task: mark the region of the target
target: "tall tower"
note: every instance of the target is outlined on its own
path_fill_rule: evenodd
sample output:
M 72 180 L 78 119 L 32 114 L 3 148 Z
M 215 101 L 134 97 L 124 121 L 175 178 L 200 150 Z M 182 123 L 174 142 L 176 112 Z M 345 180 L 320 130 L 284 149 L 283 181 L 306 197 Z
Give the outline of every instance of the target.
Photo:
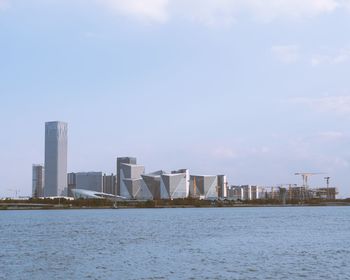
M 55 121 L 53 122 L 45 122 L 45 174 L 44 195 L 45 197 L 56 196 L 67 196 L 67 123 Z
M 33 164 L 32 169 L 32 197 L 36 198 L 41 197 L 43 196 L 44 178 L 44 167 L 41 165 Z

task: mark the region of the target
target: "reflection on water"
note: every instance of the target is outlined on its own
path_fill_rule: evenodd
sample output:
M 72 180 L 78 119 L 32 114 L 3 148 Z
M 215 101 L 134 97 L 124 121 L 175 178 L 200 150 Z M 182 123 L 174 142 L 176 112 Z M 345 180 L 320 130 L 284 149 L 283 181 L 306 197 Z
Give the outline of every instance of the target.
M 94 210 L 0 211 L 0 279 L 350 279 L 350 207 L 302 207 L 280 208 L 159 209 Z

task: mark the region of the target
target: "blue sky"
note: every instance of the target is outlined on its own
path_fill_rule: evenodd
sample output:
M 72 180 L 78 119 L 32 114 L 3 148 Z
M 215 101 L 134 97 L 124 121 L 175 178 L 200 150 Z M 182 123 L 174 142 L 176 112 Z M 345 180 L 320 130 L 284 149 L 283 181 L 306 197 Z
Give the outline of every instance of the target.
M 2 130 L 0 141 L 0 196 L 13 194 L 12 189 L 20 189 L 20 195 L 29 195 L 31 191 L 31 163 L 44 163 L 44 121 L 60 120 L 69 122 L 69 171 L 94 171 L 115 172 L 115 156 L 135 155 L 148 171 L 189 167 L 192 173 L 227 174 L 231 184 L 250 184 L 271 185 L 302 182 L 295 172 L 325 172 L 332 178 L 331 183 L 339 188 L 342 197 L 350 196 L 350 134 L 348 129 L 350 117 L 350 35 L 350 0 L 344 0 L 133 0 L 0 0 L 0 123 Z M 311 185 L 325 186 L 323 175 L 310 179 Z

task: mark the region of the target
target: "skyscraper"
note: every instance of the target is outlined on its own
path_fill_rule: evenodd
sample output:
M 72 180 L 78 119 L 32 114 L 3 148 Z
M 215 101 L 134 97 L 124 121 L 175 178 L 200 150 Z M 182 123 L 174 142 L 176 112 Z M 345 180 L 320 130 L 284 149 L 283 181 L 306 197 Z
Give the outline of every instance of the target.
M 41 197 L 43 196 L 44 178 L 44 167 L 41 165 L 39 165 L 33 164 L 32 169 L 32 197 L 36 198 Z
M 45 174 L 44 195 L 45 197 L 56 196 L 67 196 L 67 123 L 55 121 L 53 122 L 45 122 Z

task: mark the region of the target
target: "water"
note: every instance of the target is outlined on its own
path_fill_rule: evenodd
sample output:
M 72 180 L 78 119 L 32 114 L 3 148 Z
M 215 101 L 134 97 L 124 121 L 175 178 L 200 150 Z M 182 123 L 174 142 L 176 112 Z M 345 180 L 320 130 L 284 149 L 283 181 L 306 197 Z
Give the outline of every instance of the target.
M 0 211 L 0 279 L 350 279 L 350 207 L 295 207 L 293 208 L 250 208 L 174 209 L 78 210 L 24 211 Z

